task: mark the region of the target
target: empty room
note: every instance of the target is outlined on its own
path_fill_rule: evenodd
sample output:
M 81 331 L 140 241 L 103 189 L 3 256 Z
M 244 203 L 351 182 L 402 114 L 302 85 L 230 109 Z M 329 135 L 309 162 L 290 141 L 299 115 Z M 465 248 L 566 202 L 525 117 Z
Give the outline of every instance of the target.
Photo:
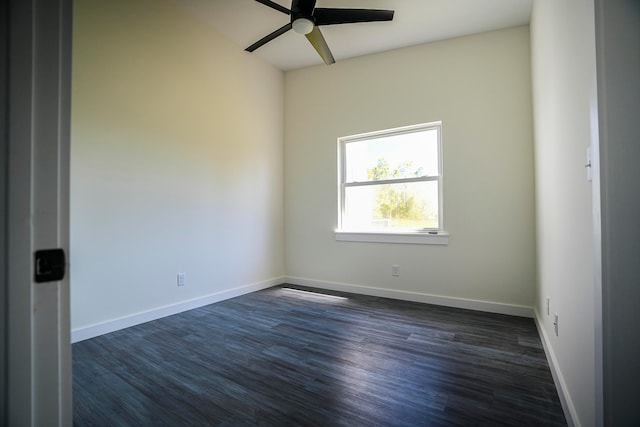
M 326 66 L 306 38 L 291 31 L 250 54 L 244 48 L 287 22 L 291 17 L 255 1 L 202 3 L 157 1 L 75 2 L 71 134 L 71 316 L 74 345 L 76 418 L 91 425 L 110 416 L 116 423 L 219 424 L 287 423 L 411 425 L 519 422 L 560 424 L 564 421 L 549 377 L 530 382 L 539 372 L 518 374 L 522 357 L 535 365 L 544 350 L 516 327 L 499 344 L 464 326 L 471 321 L 461 319 L 459 332 L 441 320 L 418 317 L 403 336 L 412 350 L 384 353 L 383 338 L 367 331 L 379 329 L 390 335 L 389 346 L 401 346 L 390 337 L 399 326 L 372 309 L 371 319 L 381 316 L 379 325 L 364 327 L 352 312 L 330 314 L 341 305 L 308 297 L 308 310 L 327 312 L 317 320 L 292 301 L 293 320 L 282 319 L 240 300 L 246 310 L 209 313 L 211 321 L 181 319 L 163 339 L 163 325 L 129 336 L 103 335 L 114 344 L 90 348 L 84 338 L 287 282 L 293 289 L 334 290 L 532 318 L 538 303 L 539 321 L 548 340 L 556 340 L 551 315 L 560 313 L 560 335 L 570 337 L 579 362 L 565 367 L 566 381 L 575 380 L 574 410 L 588 419 L 593 403 L 592 369 L 580 371 L 594 351 L 590 328 L 571 330 L 571 323 L 590 323 L 589 313 L 559 306 L 563 295 L 536 282 L 536 238 L 531 44 L 529 2 L 502 2 L 526 10 L 525 21 L 489 30 L 337 61 Z M 410 233 L 400 244 L 384 240 L 401 234 L 350 233 L 341 215 L 339 186 L 340 138 L 438 122 L 440 150 L 441 183 L 435 203 L 436 219 L 435 235 Z M 397 2 L 371 2 L 378 9 L 396 9 L 393 21 L 321 27 L 336 55 L 370 31 L 384 43 L 397 26 L 412 19 Z M 581 164 L 571 180 L 584 204 L 589 202 L 590 187 Z M 154 358 L 157 344 L 176 334 L 184 337 L 173 351 Z M 257 28 L 241 33 L 248 41 L 235 42 L 221 32 L 245 25 Z M 440 360 L 432 346 L 446 345 L 463 360 Z M 547 78 L 544 55 L 540 60 L 540 102 L 545 102 Z M 441 381 L 426 374 L 439 367 L 458 370 Z M 306 295 L 284 290 L 271 296 L 282 303 Z M 285 72 L 256 55 L 282 55 Z M 570 274 L 590 275 L 589 265 L 580 257 Z M 590 229 L 589 215 L 574 216 L 571 227 Z M 571 244 L 588 255 L 588 232 Z M 381 387 L 395 382 L 408 384 L 388 396 Z M 540 191 L 554 172 L 542 163 Z M 306 54 L 312 66 L 286 63 Z M 586 144 L 580 139 L 574 148 L 583 162 Z M 466 353 L 486 354 L 488 361 L 461 358 Z M 193 372 L 183 377 L 170 371 L 172 364 Z M 182 384 L 190 378 L 209 375 L 205 383 Z M 501 353 L 513 352 L 515 361 L 500 362 Z M 256 331 L 269 326 L 271 334 L 255 336 Z M 129 350 L 124 343 L 132 341 L 144 346 Z M 591 293 L 579 291 L 577 298 L 592 299 Z M 294 343 L 280 342 L 285 330 Z M 539 108 L 542 122 L 552 112 Z M 550 299 L 551 316 L 546 315 L 546 296 Z M 496 385 L 482 376 L 501 377 Z M 334 328 L 335 340 L 323 341 Z M 540 214 L 547 215 L 544 194 Z M 380 379 L 364 379 L 384 371 Z M 353 340 L 343 337 L 352 328 Z
M 602 260 L 614 244 L 600 228 L 600 170 L 598 80 L 603 74 L 597 50 L 599 2 L 532 0 L 350 0 L 210 0 L 74 0 L 71 15 L 68 281 L 72 379 L 61 388 L 73 410 L 60 409 L 59 424 L 90 425 L 262 425 L 373 426 L 524 425 L 575 426 L 626 425 L 638 412 L 615 392 L 630 386 L 612 366 L 620 348 L 610 336 L 608 281 L 602 278 L 612 265 Z

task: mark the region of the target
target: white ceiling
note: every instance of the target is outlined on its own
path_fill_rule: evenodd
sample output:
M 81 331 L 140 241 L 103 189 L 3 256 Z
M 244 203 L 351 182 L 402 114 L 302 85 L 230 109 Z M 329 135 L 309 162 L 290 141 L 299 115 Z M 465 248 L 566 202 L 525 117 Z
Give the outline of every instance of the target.
M 476 33 L 529 24 L 532 0 L 317 0 L 316 7 L 395 9 L 394 21 L 388 22 L 346 24 L 320 27 L 336 61 L 363 55 Z M 252 0 L 174 0 L 179 4 L 236 43 L 243 49 L 289 22 L 290 17 Z M 303 35 L 290 31 L 249 54 L 255 55 L 283 70 L 289 70 L 324 63 Z M 286 7 L 290 8 L 291 0 L 273 0 Z

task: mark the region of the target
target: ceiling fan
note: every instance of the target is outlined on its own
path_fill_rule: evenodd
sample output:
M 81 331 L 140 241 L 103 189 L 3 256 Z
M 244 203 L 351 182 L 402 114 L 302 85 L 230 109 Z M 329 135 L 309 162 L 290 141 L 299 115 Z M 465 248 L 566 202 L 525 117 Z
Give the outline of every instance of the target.
M 257 2 L 272 8 L 278 11 L 291 16 L 290 22 L 246 48 L 247 52 L 252 52 L 292 29 L 297 33 L 304 34 L 327 65 L 334 64 L 335 60 L 318 26 L 341 24 L 381 21 L 392 21 L 394 14 L 393 10 L 333 8 L 315 8 L 316 0 L 292 0 L 291 10 L 271 0 L 256 0 Z

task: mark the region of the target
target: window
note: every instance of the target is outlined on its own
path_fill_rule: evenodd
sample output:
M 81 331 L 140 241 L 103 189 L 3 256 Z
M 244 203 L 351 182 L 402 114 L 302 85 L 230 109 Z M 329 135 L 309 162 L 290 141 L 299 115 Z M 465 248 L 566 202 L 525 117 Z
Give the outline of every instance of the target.
M 441 239 L 428 238 L 409 241 L 395 237 L 390 240 L 388 235 L 444 236 L 442 210 L 442 167 L 441 122 L 435 122 L 339 138 L 339 183 L 340 203 L 338 240 L 351 240 L 447 244 Z

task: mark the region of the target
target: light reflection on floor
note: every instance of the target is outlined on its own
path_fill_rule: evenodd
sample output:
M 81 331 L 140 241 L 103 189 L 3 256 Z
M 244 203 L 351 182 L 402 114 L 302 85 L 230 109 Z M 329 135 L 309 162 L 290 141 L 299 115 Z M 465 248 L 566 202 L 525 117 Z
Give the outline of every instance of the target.
M 285 287 L 279 290 L 284 293 L 288 296 L 306 300 L 328 303 L 337 303 L 342 302 L 348 300 L 348 298 L 343 296 L 331 295 L 309 291 Z

